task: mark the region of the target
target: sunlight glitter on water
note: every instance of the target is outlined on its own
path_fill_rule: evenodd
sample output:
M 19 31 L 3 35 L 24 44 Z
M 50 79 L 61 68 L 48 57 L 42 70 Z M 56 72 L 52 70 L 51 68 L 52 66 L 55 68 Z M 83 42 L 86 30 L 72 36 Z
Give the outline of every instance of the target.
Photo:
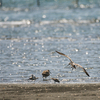
M 79 7 L 75 7 L 74 5 L 70 6 L 65 5 L 65 3 L 61 0 L 60 4 L 60 6 L 58 0 L 54 3 L 50 2 L 43 2 L 41 3 L 41 7 L 36 7 L 36 5 L 32 6 L 28 6 L 28 4 L 26 9 L 21 2 L 19 6 L 15 5 L 15 7 L 8 7 L 7 3 L 4 3 L 6 7 L 2 7 L 0 10 L 1 13 L 0 18 L 0 83 L 51 83 L 49 84 L 55 83 L 51 80 L 52 76 L 54 78 L 58 78 L 61 82 L 62 83 L 85 83 L 100 82 L 99 73 L 100 72 L 99 68 L 100 62 L 99 64 L 100 52 L 100 45 L 99 47 L 100 41 L 100 17 L 99 19 L 100 14 L 98 13 L 100 9 L 99 8 L 98 4 L 100 4 L 100 2 L 98 1 L 94 3 L 90 3 L 86 1 L 82 2 L 80 1 Z M 84 67 L 90 75 L 90 77 L 86 76 L 82 69 L 78 68 L 76 70 L 72 70 L 70 66 L 67 66 L 69 62 L 69 59 L 56 53 L 55 51 L 59 51 L 63 53 L 68 55 L 75 63 L 78 63 Z M 43 81 L 42 74 L 43 71 L 48 69 L 52 72 L 51 73 L 49 77 L 47 77 L 47 81 Z M 40 78 L 35 81 L 30 81 L 28 80 L 31 75 L 32 74 Z M 67 4 L 70 3 L 68 0 Z M 30 0 L 30 2 L 34 2 L 32 1 Z M 43 4 L 48 3 L 45 5 Z M 57 5 L 55 4 L 58 3 Z M 86 4 L 89 3 L 88 5 Z

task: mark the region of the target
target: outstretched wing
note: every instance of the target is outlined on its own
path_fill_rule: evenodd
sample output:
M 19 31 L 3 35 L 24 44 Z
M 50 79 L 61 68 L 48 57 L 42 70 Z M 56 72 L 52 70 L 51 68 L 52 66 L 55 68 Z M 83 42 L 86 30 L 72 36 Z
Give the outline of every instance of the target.
M 85 75 L 90 76 L 87 72 L 81 65 L 77 64 L 74 64 L 77 66 L 83 69 L 83 71 L 87 74 Z
M 73 62 L 70 57 L 60 52 L 56 51 L 57 53 L 66 57 L 72 62 Z

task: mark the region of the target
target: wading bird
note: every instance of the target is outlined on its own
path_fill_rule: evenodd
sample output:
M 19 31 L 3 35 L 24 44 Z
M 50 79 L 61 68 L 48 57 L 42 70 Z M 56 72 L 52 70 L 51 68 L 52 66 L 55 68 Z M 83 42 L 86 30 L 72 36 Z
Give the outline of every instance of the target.
M 50 71 L 48 70 L 46 70 L 42 72 L 43 79 L 45 76 L 45 78 L 49 76 L 50 75 Z
M 28 79 L 31 80 L 35 80 L 39 78 L 37 77 L 36 77 L 32 74 L 30 78 Z
M 54 79 L 54 83 L 55 82 L 61 83 L 60 82 L 59 80 L 55 78 L 51 78 L 53 81 Z
M 76 66 L 82 68 L 84 72 L 85 72 L 87 76 L 90 76 L 84 68 L 80 65 L 73 62 L 70 57 L 60 52 L 56 51 L 57 53 L 66 57 L 70 60 L 70 63 L 67 65 L 71 65 L 72 69 L 75 68 L 76 70 Z

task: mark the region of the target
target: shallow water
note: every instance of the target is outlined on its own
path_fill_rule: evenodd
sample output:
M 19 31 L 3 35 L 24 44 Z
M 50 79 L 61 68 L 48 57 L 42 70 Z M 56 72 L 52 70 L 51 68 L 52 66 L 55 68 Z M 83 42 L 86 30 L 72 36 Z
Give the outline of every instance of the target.
M 84 2 L 79 1 L 79 6 L 77 7 L 75 6 L 75 2 L 73 2 L 73 0 L 67 2 L 66 0 L 61 0 L 63 1 L 57 0 L 58 1 L 53 0 L 46 2 L 48 1 L 43 0 L 43 2 L 40 2 L 40 6 L 39 7 L 37 6 L 35 1 L 30 0 L 26 0 L 26 2 L 22 3 L 22 1 L 18 0 L 20 1 L 13 0 L 12 2 L 8 2 L 9 0 L 5 0 L 3 4 L 2 8 L 0 8 L 0 83 L 55 83 L 49 78 L 57 78 L 59 79 L 61 83 L 87 83 L 100 82 L 100 26 L 100 1 L 98 0 L 97 1 L 93 0 L 84 0 Z M 72 70 L 70 66 L 66 67 L 69 63 L 69 59 L 56 53 L 56 50 L 66 54 L 70 57 L 71 57 L 74 62 L 79 64 L 83 66 L 87 71 L 90 75 L 90 77 L 86 76 L 82 69 L 77 67 L 77 69 L 76 70 Z M 43 71 L 48 69 L 51 71 L 51 75 L 47 78 L 47 81 L 43 81 L 42 75 L 41 75 Z M 30 74 L 34 74 L 37 78 L 38 76 L 40 78 L 35 81 L 29 81 L 28 78 L 32 75 Z M 9 4 L 7 5 L 6 1 Z

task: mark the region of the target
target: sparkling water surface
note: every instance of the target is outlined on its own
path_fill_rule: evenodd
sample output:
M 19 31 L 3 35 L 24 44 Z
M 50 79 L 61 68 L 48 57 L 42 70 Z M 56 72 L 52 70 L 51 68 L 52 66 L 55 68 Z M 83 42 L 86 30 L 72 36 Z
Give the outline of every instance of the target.
M 98 0 L 84 0 L 84 2 L 80 1 L 78 6 L 77 7 L 74 0 L 47 0 L 49 1 L 44 0 L 40 2 L 40 6 L 38 7 L 36 3 L 36 0 L 11 0 L 4 0 L 3 3 L 2 7 L 0 9 L 0 83 L 51 83 L 49 84 L 55 83 L 50 79 L 52 78 L 56 78 L 60 80 L 60 83 L 95 83 L 93 82 L 99 83 L 100 81 L 100 1 Z M 69 60 L 69 59 L 55 52 L 56 51 L 58 51 L 63 53 L 69 56 L 74 62 L 79 64 L 84 67 L 87 71 L 89 73 L 90 77 L 86 76 L 86 75 L 81 68 L 74 69 L 72 70 L 70 66 L 67 66 L 70 61 Z M 47 81 L 43 81 L 42 74 L 43 71 L 49 69 L 51 72 L 51 76 L 47 77 Z M 39 78 L 35 81 L 28 80 L 28 79 L 31 75 L 32 74 Z

